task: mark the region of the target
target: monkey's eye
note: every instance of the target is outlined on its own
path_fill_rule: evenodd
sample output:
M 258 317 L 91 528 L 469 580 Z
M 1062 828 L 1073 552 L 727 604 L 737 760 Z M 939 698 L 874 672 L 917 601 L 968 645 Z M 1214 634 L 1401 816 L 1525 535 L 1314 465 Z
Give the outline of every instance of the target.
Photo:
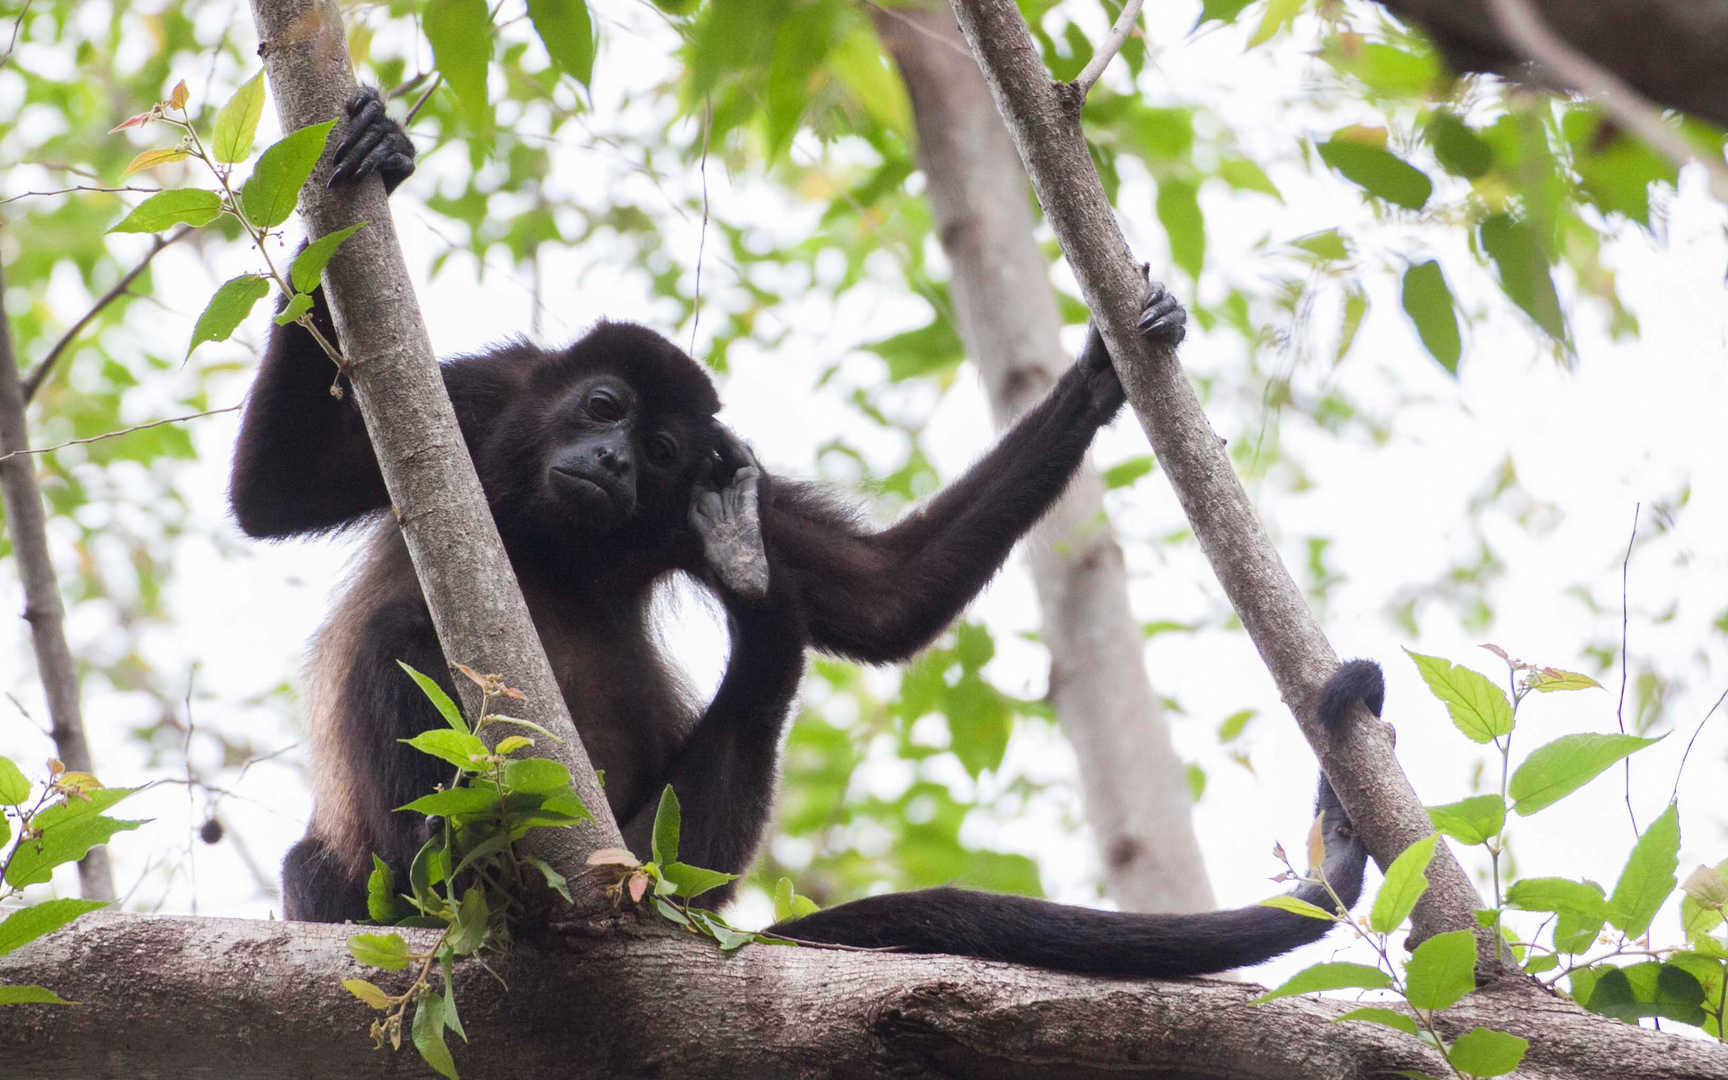
M 593 418 L 605 422 L 614 422 L 624 418 L 626 411 L 623 401 L 612 391 L 604 389 L 596 389 L 589 395 L 585 404 L 586 410 Z
M 678 455 L 678 444 L 672 436 L 664 432 L 658 432 L 649 437 L 644 448 L 648 461 L 655 466 L 665 467 L 674 463 Z

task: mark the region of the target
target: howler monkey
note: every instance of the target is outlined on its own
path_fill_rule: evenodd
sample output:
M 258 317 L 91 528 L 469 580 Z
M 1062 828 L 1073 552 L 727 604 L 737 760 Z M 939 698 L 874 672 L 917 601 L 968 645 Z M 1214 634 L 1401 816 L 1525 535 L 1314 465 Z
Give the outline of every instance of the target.
M 990 452 L 941 493 L 891 527 L 876 530 L 815 486 L 768 476 L 714 417 L 720 402 L 703 368 L 661 335 L 630 323 L 602 322 L 568 348 L 552 351 L 519 340 L 443 364 L 444 382 L 534 621 L 589 756 L 606 774 L 606 796 L 632 847 L 645 848 L 657 794 L 670 782 L 685 808 L 681 858 L 730 873 L 745 870 L 768 818 L 781 733 L 808 646 L 869 662 L 901 661 L 923 647 L 952 620 L 1065 488 L 1097 431 L 1125 400 L 1102 340 L 1094 328 L 1078 361 Z M 373 851 L 402 870 L 424 836 L 418 819 L 392 810 L 431 790 L 444 774 L 434 760 L 398 743 L 440 720 L 394 662 L 401 659 L 451 686 L 433 629 L 353 399 L 329 394 L 329 363 L 300 326 L 275 327 L 243 419 L 231 481 L 232 509 L 245 532 L 267 538 L 368 526 L 367 547 L 314 645 L 307 675 L 317 794 L 310 828 L 284 863 L 287 916 L 329 922 L 365 916 L 364 881 Z M 1264 907 L 1194 915 L 1125 915 L 948 888 L 858 900 L 776 928 L 792 938 L 1000 958 L 1076 970 L 1168 975 L 1214 971 L 1259 960 L 1320 936 L 1329 924 Z M 715 591 L 726 611 L 732 648 L 718 691 L 704 710 L 689 703 L 654 645 L 646 613 L 653 584 L 683 570 Z M 332 184 L 379 175 L 391 190 L 413 170 L 413 147 L 372 90 L 352 99 Z M 1325 877 L 1347 904 L 1357 899 L 1365 856 L 1327 783 L 1320 782 Z M 1361 660 L 1342 667 L 1323 691 L 1318 715 L 1333 722 L 1358 698 L 1380 709 L 1380 670 Z M 723 565 L 721 536 L 741 524 L 759 526 L 767 583 Z M 1154 287 L 1139 323 L 1144 334 L 1167 344 L 1181 341 L 1187 316 L 1175 299 Z M 320 293 L 313 310 L 326 336 L 335 333 Z M 1324 891 L 1305 884 L 1296 894 L 1327 907 Z

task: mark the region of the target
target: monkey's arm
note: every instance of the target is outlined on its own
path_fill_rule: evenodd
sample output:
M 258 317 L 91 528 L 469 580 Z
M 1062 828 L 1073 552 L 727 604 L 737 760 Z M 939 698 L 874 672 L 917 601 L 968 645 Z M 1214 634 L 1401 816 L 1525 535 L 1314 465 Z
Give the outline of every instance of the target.
M 803 668 L 804 635 L 796 611 L 785 590 L 759 572 L 765 565 L 758 522 L 759 488 L 770 484 L 753 463 L 737 469 L 723 486 L 696 488 L 690 522 L 702 540 L 707 566 L 702 574 L 726 607 L 732 644 L 727 667 L 713 701 L 660 780 L 647 786 L 645 804 L 630 817 L 622 831 L 635 852 L 646 852 L 661 789 L 669 782 L 678 796 L 683 814 L 678 858 L 687 864 L 738 874 L 748 866 L 769 817 L 776 775 L 780 738 Z M 732 892 L 730 887 L 704 896 L 703 903 L 716 907 Z
M 1001 566 L 1011 548 L 1054 503 L 1080 465 L 1096 431 L 1113 417 L 1125 399 L 1101 337 L 1094 327 L 1078 362 L 1064 373 L 1044 400 L 1017 422 L 987 455 L 927 504 L 884 531 L 872 531 L 809 485 L 781 485 L 762 513 L 773 550 L 772 566 L 795 592 L 815 647 L 870 662 L 892 662 L 913 654 L 947 626 Z M 1184 337 L 1186 316 L 1182 306 L 1159 286 L 1153 286 L 1138 324 L 1149 339 L 1173 345 Z

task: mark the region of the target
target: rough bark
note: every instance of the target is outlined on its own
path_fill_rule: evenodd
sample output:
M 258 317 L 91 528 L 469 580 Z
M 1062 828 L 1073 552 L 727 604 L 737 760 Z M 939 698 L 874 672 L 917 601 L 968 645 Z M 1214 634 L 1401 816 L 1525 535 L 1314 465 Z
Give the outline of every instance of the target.
M 1042 614 L 1042 635 L 1051 657 L 1049 693 L 1059 722 L 1077 757 L 1085 812 L 1097 838 L 1110 895 L 1127 910 L 1196 912 L 1216 907 L 1191 819 L 1188 785 L 1142 655 L 1142 635 L 1130 609 L 1123 553 L 1103 512 L 1103 481 L 1090 465 L 1083 467 L 1065 496 L 1033 532 L 1027 554 Z M 1069 362 L 1058 338 L 1061 322 L 1034 229 L 1024 172 L 981 76 L 949 12 L 877 8 L 872 16 L 908 87 L 918 131 L 918 153 L 941 242 L 948 256 L 960 333 L 985 380 L 995 424 L 1002 430 L 1038 401 Z
M 1336 736 L 1315 722 L 1312 697 L 1338 660 L 1260 521 L 1173 351 L 1151 348 L 1133 329 L 1144 285 L 1099 181 L 1078 122 L 1083 101 L 1071 85 L 1052 83 L 1013 0 L 953 0 L 956 14 L 1008 126 L 1041 202 L 1110 349 L 1132 405 L 1226 594 L 1376 861 L 1384 868 L 1409 844 L 1433 832 L 1428 818 L 1393 754 L 1390 728 L 1360 709 Z M 1483 903 L 1451 853 L 1443 844 L 1428 872 L 1430 885 L 1414 915 L 1415 941 L 1444 930 L 1475 927 L 1473 911 Z M 1485 974 L 1496 962 L 1491 938 L 1481 933 Z
M 300 209 L 310 235 L 320 236 L 363 220 L 369 224 L 347 241 L 325 271 L 324 284 L 359 407 L 447 659 L 503 676 L 528 695 L 527 717 L 566 737 L 562 745 L 536 747 L 536 752 L 564 761 L 595 821 L 575 830 L 535 830 L 525 842 L 567 877 L 581 873 L 585 852 L 622 842 L 533 627 L 446 395 L 393 227 L 382 184 L 371 180 L 333 192 L 326 189 L 330 168 L 327 156 L 304 187 Z M 355 88 L 338 5 L 332 0 L 251 0 L 267 74 L 283 130 L 291 131 L 338 116 Z M 465 679 L 455 678 L 465 695 L 474 690 Z
M 510 955 L 491 958 L 509 988 L 472 962 L 457 969 L 457 995 L 470 1046 L 453 1046 L 464 1080 L 526 1076 L 591 1077 L 1114 1077 L 1369 1080 L 1410 1068 L 1442 1076 L 1442 1063 L 1416 1039 L 1377 1025 L 1332 1022 L 1356 1002 L 1295 998 L 1249 1007 L 1258 989 L 1233 982 L 1094 979 L 958 958 L 752 946 L 730 957 L 682 932 L 627 919 L 519 940 Z M 242 1080 L 288 1076 L 423 1077 L 431 1075 L 412 1050 L 374 1052 L 365 1032 L 374 1014 L 340 987 L 340 978 L 367 978 L 392 991 L 407 979 L 360 968 L 342 943 L 353 928 L 277 922 L 137 916 L 103 912 L 0 960 L 0 983 L 43 983 L 82 1003 L 71 1007 L 7 1006 L 0 1019 L 0 1057 L 7 1075 L 49 1080 L 118 1076 L 147 1080 Z M 1518 1077 L 1638 1080 L 1720 1080 L 1728 1071 L 1728 1046 L 1638 1029 L 1521 990 L 1480 992 L 1441 1016 L 1448 1038 L 1483 1024 L 1527 1038 L 1532 1043 Z
M 1690 113 L 1721 126 L 1728 126 L 1728 37 L 1728 4 L 1718 0 L 1527 0 L 1530 5 L 1560 38 L 1655 102 Z M 1430 33 L 1457 69 L 1499 73 L 1518 80 L 1538 76 L 1516 45 L 1507 39 L 1486 0 L 1379 0 L 1384 8 Z
M 29 446 L 25 393 L 17 366 L 9 324 L 4 309 L 0 304 L 0 502 L 26 600 L 22 616 L 30 626 L 33 647 L 48 706 L 52 738 L 60 761 L 73 771 L 95 772 L 82 718 L 77 675 L 64 633 L 64 609 L 48 545 L 45 519 L 32 456 L 24 452 Z M 81 895 L 86 899 L 108 901 L 116 898 L 107 848 L 95 847 L 78 863 Z M 0 297 L 4 296 L 4 279 L 0 276 Z

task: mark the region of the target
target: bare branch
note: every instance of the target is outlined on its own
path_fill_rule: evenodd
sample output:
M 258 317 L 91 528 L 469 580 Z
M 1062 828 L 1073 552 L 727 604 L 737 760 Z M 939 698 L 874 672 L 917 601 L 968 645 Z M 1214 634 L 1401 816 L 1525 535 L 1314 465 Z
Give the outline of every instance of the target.
M 0 455 L 0 462 L 23 456 L 44 454 L 75 445 L 94 443 L 124 436 L 155 427 L 238 411 L 242 406 L 238 404 L 225 407 L 147 422 L 93 436 L 73 439 L 47 447 L 16 449 Z
M 78 192 L 121 193 L 157 193 L 164 189 L 159 188 L 127 186 L 73 185 L 64 188 L 42 191 L 28 191 L 0 199 L 0 207 L 27 198 L 56 196 Z
M 1114 57 L 1122 48 L 1135 30 L 1143 0 L 1127 0 L 1117 20 L 1073 83 L 1083 96 L 1087 95 Z
M 155 236 L 151 247 L 137 264 L 124 275 L 75 322 L 22 381 L 24 402 L 30 402 L 51 373 L 57 361 L 79 334 L 104 308 L 124 294 L 135 279 L 142 274 L 156 255 L 165 248 L 192 232 L 190 225 L 183 227 L 167 237 Z

